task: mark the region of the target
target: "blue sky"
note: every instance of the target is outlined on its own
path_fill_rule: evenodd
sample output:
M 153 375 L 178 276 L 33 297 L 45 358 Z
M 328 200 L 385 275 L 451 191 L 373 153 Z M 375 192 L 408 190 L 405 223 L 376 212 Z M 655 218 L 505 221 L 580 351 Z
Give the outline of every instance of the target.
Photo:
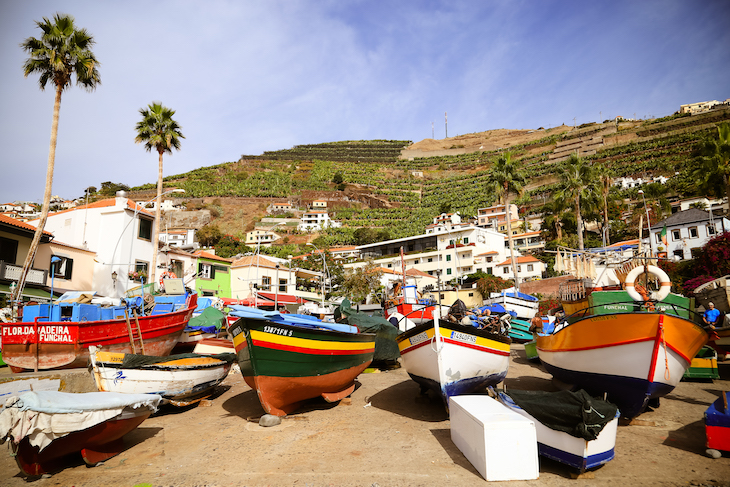
M 670 115 L 685 103 L 730 98 L 730 1 L 548 1 L 415 1 L 411 0 L 253 1 L 0 1 L 0 148 L 0 163 L 5 183 L 0 191 L 0 201 L 42 201 L 53 107 L 53 88 L 39 91 L 37 76 L 23 78 L 22 64 L 26 56 L 18 45 L 28 37 L 41 35 L 34 22 L 57 12 L 70 14 L 95 37 L 102 83 L 93 94 L 74 86 L 62 98 L 53 194 L 69 199 L 82 196 L 84 188 L 110 181 L 132 186 L 157 181 L 157 156 L 133 142 L 140 109 L 157 100 L 174 110 L 185 137 L 180 151 L 164 158 L 164 176 L 238 159 L 242 155 L 289 148 L 293 145 L 357 139 L 393 139 L 419 141 L 432 136 L 444 138 L 444 112 L 448 112 L 449 136 L 501 128 L 526 129 L 605 120 L 617 116 L 644 118 Z

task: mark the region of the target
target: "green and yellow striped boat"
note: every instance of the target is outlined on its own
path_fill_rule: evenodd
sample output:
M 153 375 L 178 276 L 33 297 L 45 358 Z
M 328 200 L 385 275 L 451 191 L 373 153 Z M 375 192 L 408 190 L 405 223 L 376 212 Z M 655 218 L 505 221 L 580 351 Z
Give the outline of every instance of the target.
M 241 317 L 230 329 L 242 374 L 247 384 L 257 392 L 261 405 L 267 413 L 279 416 L 284 416 L 293 412 L 306 400 L 321 396 L 329 402 L 336 402 L 346 397 L 354 391 L 355 385 L 354 380 L 373 360 L 376 334 L 340 332 L 317 326 L 315 321 L 306 327 L 258 318 Z

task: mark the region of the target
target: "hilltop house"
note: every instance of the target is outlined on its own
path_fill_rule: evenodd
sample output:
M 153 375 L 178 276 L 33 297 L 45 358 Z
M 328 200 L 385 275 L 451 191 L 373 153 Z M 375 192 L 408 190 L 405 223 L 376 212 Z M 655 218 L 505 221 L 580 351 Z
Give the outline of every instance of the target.
M 494 229 L 498 229 L 498 223 L 505 223 L 507 218 L 507 213 L 505 205 L 496 205 L 486 208 L 479 208 L 477 214 L 478 226 L 484 228 L 490 227 Z M 511 221 L 517 220 L 519 218 L 517 205 L 511 204 L 509 206 L 509 217 Z
M 301 222 L 298 226 L 298 230 L 307 232 L 318 231 L 322 229 L 330 227 L 333 228 L 337 228 L 341 226 L 341 223 L 331 220 L 326 210 L 312 210 L 306 212 L 302 215 Z

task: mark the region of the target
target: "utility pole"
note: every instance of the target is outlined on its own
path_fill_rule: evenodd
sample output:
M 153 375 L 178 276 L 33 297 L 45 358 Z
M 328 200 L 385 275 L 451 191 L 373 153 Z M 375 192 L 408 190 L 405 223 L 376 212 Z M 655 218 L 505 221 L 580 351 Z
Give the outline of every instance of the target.
M 445 112 L 445 138 L 448 138 L 448 127 L 447 112 Z
M 434 130 L 434 124 L 433 120 L 431 124 L 432 126 L 432 139 L 436 138 L 435 137 Z

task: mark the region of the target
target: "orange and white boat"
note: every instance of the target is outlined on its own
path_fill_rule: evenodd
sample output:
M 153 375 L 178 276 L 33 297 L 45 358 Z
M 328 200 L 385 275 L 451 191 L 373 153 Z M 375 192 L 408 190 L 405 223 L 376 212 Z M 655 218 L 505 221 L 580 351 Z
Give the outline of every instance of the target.
M 537 353 L 546 370 L 561 382 L 582 388 L 595 395 L 607 393 L 608 400 L 619 406 L 622 416 L 631 418 L 640 414 L 651 400 L 668 394 L 678 384 L 695 355 L 708 340 L 708 334 L 701 325 L 702 320 L 691 308 L 690 299 L 669 292 L 668 278 L 662 270 L 653 266 L 639 266 L 626 276 L 626 290 L 585 292 L 562 296 L 565 309 L 573 311 L 561 323 L 557 323 L 553 333 L 536 337 Z M 659 278 L 661 290 L 645 301 L 646 292 L 634 290 L 635 278 L 646 270 Z M 577 305 L 573 309 L 565 304 Z

